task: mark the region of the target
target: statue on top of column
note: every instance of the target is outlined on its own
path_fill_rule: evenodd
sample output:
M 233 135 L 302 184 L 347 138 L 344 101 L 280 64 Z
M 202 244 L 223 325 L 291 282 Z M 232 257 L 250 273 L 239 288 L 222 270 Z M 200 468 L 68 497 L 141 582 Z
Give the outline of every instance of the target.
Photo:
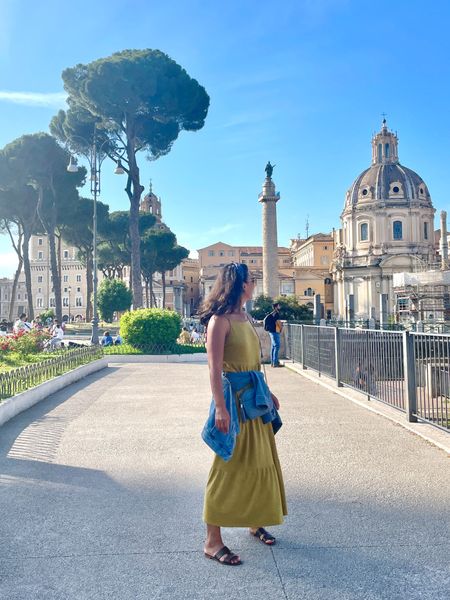
M 270 179 L 272 175 L 273 171 L 273 170 L 276 165 L 271 165 L 270 161 L 269 160 L 265 167 L 266 177 Z

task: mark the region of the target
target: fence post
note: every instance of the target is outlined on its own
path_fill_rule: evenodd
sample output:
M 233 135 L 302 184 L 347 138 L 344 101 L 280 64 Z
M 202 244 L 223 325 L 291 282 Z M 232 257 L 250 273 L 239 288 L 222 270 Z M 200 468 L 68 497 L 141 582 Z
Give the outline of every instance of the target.
M 340 374 L 340 356 L 341 336 L 339 328 L 336 325 L 335 330 L 335 373 L 336 383 L 337 387 L 342 387 L 341 379 Z
M 415 371 L 414 348 L 414 336 L 407 331 L 403 331 L 403 361 L 405 385 L 405 390 L 406 394 L 405 401 L 406 417 L 408 422 L 417 422 L 417 401 L 416 390 Z
M 305 364 L 305 332 L 303 323 L 301 326 L 301 345 L 302 355 L 301 359 L 302 369 L 306 371 L 307 368 Z

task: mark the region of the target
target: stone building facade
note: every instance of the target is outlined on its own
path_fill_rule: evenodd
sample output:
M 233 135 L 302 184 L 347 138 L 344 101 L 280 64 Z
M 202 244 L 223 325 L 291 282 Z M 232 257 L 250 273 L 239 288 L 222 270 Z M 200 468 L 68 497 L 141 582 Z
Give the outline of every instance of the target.
M 389 130 L 384 119 L 381 129 L 372 139 L 372 164 L 358 176 L 346 194 L 344 209 L 341 215 L 342 228 L 336 232 L 332 271 L 335 284 L 335 315 L 346 320 L 374 318 L 384 319 L 394 312 L 395 298 L 393 287 L 393 273 L 413 272 L 432 261 L 435 253 L 434 240 L 434 210 L 428 187 L 418 174 L 400 164 L 398 154 L 398 139 L 396 133 Z

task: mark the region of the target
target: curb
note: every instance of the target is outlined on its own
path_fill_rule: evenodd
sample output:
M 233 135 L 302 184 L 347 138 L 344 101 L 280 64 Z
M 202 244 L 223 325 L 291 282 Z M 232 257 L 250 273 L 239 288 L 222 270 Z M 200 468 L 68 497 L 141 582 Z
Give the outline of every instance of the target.
M 391 407 L 380 402 L 375 399 L 369 401 L 377 404 L 369 406 L 367 400 L 364 401 L 356 396 L 361 396 L 360 392 L 352 390 L 354 397 L 346 387 L 341 388 L 325 381 L 321 377 L 306 370 L 294 363 L 283 361 L 285 367 L 307 379 L 326 388 L 334 393 L 339 395 L 359 406 L 391 421 L 422 438 L 450 455 L 450 435 L 425 422 L 410 423 L 405 420 L 404 414 Z
M 108 366 L 108 362 L 105 358 L 101 358 L 80 366 L 74 369 L 7 399 L 0 403 L 0 427 L 18 414 L 26 410 L 35 404 L 67 386 L 87 376 Z
M 104 355 L 109 364 L 126 363 L 198 363 L 207 364 L 207 357 L 206 353 L 195 353 L 193 354 L 184 354 L 176 355 L 178 354 L 158 355 L 119 355 Z

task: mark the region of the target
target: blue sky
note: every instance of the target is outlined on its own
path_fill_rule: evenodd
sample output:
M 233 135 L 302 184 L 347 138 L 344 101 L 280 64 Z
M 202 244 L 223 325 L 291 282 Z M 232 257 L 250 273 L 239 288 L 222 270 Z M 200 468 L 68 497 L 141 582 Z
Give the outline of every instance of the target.
M 305 221 L 308 216 L 311 233 L 338 227 L 346 190 L 359 173 L 371 163 L 371 134 L 380 127 L 381 113 L 386 111 L 389 127 L 398 131 L 400 161 L 421 175 L 429 187 L 436 210 L 449 209 L 447 182 L 450 141 L 450 113 L 448 109 L 450 57 L 450 3 L 442 0 L 427 3 L 417 0 L 286 0 L 279 2 L 239 0 L 141 1 L 95 0 L 64 3 L 49 0 L 33 3 L 22 0 L 0 0 L 0 147 L 22 134 L 47 130 L 51 117 L 64 102 L 61 74 L 63 68 L 90 61 L 126 48 L 157 48 L 169 54 L 206 88 L 212 101 L 204 129 L 196 133 L 182 133 L 169 154 L 150 164 L 142 153 L 139 160 L 144 185 L 152 178 L 154 192 L 163 198 L 163 218 L 177 235 L 180 243 L 193 250 L 218 241 L 243 245 L 261 244 L 261 208 L 257 201 L 267 159 L 276 164 L 273 177 L 282 198 L 278 204 L 279 245 L 288 245 L 290 238 L 305 233 Z M 115 210 L 128 208 L 123 179 L 112 175 L 112 166 L 105 161 L 102 173 L 102 200 Z M 14 262 L 7 238 L 0 235 L 0 276 L 12 274 Z

